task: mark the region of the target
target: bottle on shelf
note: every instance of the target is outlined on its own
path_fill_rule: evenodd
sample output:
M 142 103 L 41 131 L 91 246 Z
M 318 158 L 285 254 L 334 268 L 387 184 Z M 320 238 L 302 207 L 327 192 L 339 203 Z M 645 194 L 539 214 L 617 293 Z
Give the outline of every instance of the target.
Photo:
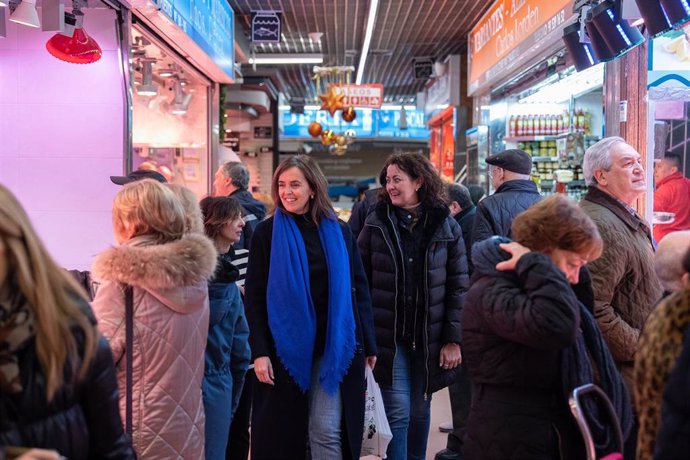
M 509 118 L 508 129 L 509 136 L 512 137 L 516 136 L 516 116 L 512 114 Z
M 515 135 L 518 136 L 523 136 L 524 134 L 524 120 L 522 115 L 518 115 L 516 119 L 516 131 Z

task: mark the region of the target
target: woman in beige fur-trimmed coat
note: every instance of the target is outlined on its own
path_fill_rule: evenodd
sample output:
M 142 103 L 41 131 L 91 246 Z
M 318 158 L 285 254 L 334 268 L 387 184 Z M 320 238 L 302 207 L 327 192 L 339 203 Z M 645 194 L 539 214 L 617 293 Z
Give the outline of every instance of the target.
M 120 411 L 125 418 L 125 284 L 133 286 L 134 315 L 132 400 L 133 404 L 133 444 L 140 459 L 204 459 L 204 415 L 201 386 L 203 375 L 209 316 L 207 279 L 212 276 L 216 263 L 216 252 L 210 240 L 200 234 L 185 234 L 185 214 L 179 199 L 167 187 L 154 181 L 146 180 L 126 185 L 116 196 L 113 208 L 114 233 L 118 246 L 109 249 L 97 256 L 92 269 L 93 277 L 99 284 L 93 304 L 101 332 L 109 340 L 117 367 L 120 393 Z

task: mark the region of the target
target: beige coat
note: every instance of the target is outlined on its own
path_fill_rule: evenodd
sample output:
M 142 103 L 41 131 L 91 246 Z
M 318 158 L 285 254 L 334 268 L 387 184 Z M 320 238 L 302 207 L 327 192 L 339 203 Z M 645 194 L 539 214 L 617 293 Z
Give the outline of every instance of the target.
M 604 242 L 604 250 L 600 258 L 588 264 L 591 275 L 595 298 L 594 314 L 612 354 L 631 392 L 634 361 L 641 329 L 654 306 L 662 297 L 662 288 L 655 271 L 653 262 L 654 254 L 650 231 L 645 221 L 638 216 L 632 214 L 616 199 L 595 187 L 590 187 L 587 194 L 580 204 L 582 208 L 596 224 Z
M 93 277 L 99 284 L 93 304 L 100 331 L 109 340 L 118 370 L 121 414 L 125 418 L 125 333 L 124 284 L 133 285 L 134 311 L 133 376 L 133 444 L 140 459 L 183 459 L 196 460 L 204 458 L 204 416 L 201 386 L 204 368 L 204 355 L 207 337 L 209 314 L 207 280 L 213 273 L 216 262 L 216 252 L 210 240 L 201 235 L 187 235 L 183 239 L 163 244 L 154 244 L 145 237 L 135 238 L 123 245 L 112 248 L 97 256 L 93 266 Z

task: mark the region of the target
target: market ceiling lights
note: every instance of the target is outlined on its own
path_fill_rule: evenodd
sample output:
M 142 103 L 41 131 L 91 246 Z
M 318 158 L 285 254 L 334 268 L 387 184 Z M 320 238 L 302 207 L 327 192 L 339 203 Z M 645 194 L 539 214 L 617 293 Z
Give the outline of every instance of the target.
M 660 1 L 661 0 L 636 0 L 637 6 L 649 34 L 650 38 L 654 38 L 672 29 L 673 25 Z
M 600 61 L 605 61 L 622 56 L 635 47 L 643 43 L 645 39 L 637 28 L 629 25 L 628 21 L 620 17 L 620 9 L 615 7 L 615 3 L 609 0 L 605 0 L 598 5 L 592 8 L 586 26 L 593 48 Z
M 679 26 L 690 20 L 690 6 L 688 0 L 658 0 L 666 13 L 671 24 L 675 27 Z M 652 1 L 650 0 L 638 0 L 638 4 L 642 1 Z
M 175 115 L 182 115 L 186 114 L 192 99 L 192 94 L 185 93 L 179 81 L 174 84 L 174 91 L 175 95 L 171 107 L 171 113 Z
M 158 95 L 158 85 L 153 83 L 153 60 L 142 60 L 141 64 L 142 66 L 142 84 L 136 86 L 137 95 L 141 96 L 152 97 Z
M 101 49 L 97 42 L 90 37 L 83 28 L 84 14 L 79 10 L 73 10 L 72 14 L 65 14 L 65 31 L 55 34 L 46 44 L 46 48 L 50 54 L 57 58 L 66 62 L 78 64 L 88 64 L 98 61 L 102 55 Z
M 9 20 L 16 23 L 36 28 L 40 28 L 40 22 L 37 10 L 36 9 L 36 0 L 23 0 L 11 14 Z
M 579 72 L 600 62 L 595 54 L 591 44 L 584 42 L 581 38 L 580 22 L 578 21 L 565 28 L 563 32 L 563 40 L 569 53 L 573 58 L 575 67 Z

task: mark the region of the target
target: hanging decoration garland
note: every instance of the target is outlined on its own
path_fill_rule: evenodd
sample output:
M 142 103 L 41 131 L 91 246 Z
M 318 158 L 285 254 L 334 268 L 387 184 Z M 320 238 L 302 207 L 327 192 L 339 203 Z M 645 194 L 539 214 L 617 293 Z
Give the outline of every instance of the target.
M 341 119 L 349 124 L 356 119 L 356 112 L 353 106 L 344 106 L 345 94 L 338 91 L 336 85 L 343 84 L 350 84 L 352 74 L 355 69 L 351 66 L 338 66 L 334 67 L 314 67 L 313 71 L 317 96 L 321 103 L 320 110 L 327 110 L 333 118 L 337 111 L 341 111 Z M 338 156 L 346 154 L 348 145 L 353 143 L 356 137 L 355 130 L 349 129 L 340 135 L 332 130 L 323 128 L 321 124 L 315 121 L 309 125 L 308 130 L 312 137 L 319 138 L 324 145 L 329 146 L 329 152 Z

